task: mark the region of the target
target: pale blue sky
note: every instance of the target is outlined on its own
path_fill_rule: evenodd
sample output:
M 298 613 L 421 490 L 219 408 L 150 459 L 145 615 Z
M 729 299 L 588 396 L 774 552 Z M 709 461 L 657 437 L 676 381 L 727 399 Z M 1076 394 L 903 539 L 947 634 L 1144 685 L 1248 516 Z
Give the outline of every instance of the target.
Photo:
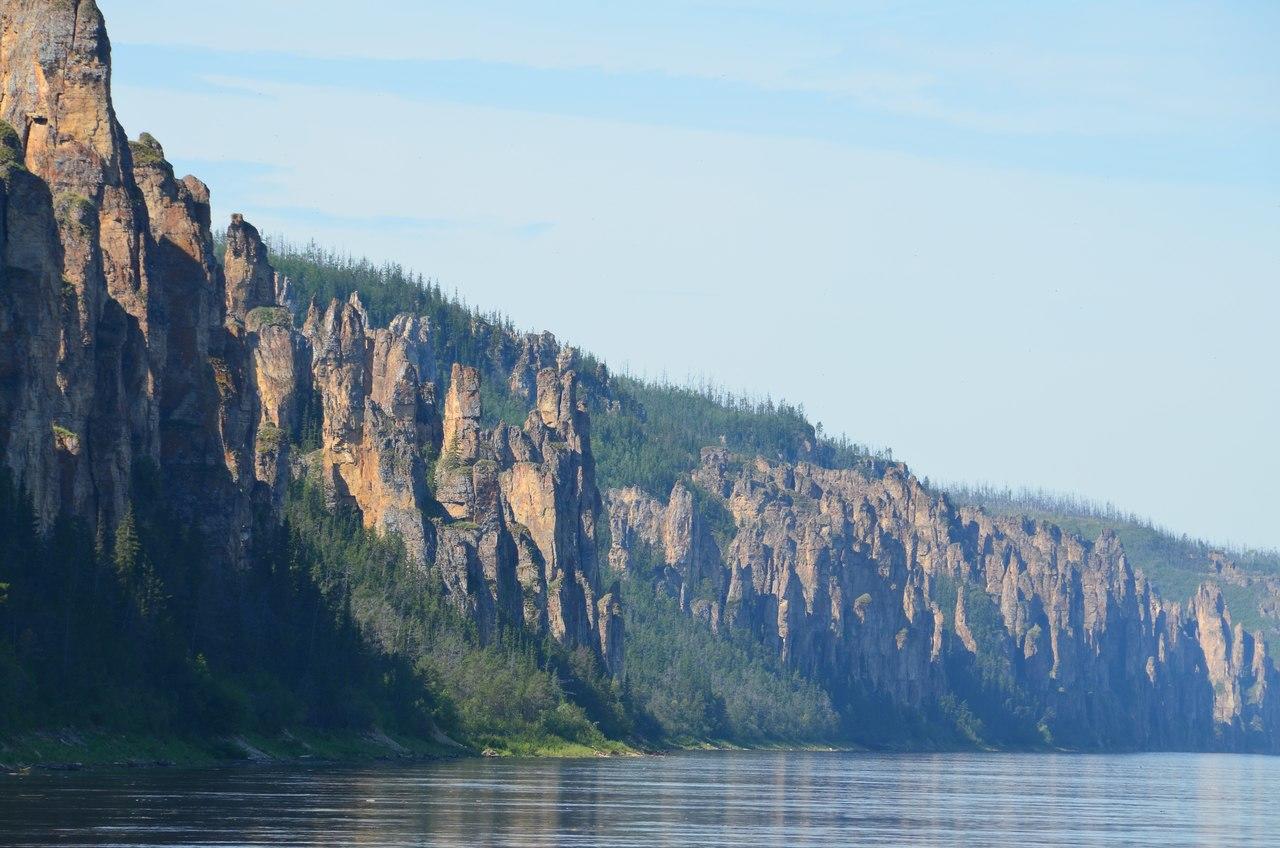
M 114 40 L 117 108 L 130 134 L 153 132 L 177 166 L 210 182 L 217 217 L 239 210 L 266 231 L 404 263 L 531 328 L 548 330 L 638 374 L 709 377 L 732 388 L 798 401 L 829 430 L 888 447 L 930 478 L 1046 486 L 1113 502 L 1185 532 L 1244 544 L 1280 546 L 1280 351 L 1280 3 L 1126 3 L 650 2 L 642 4 L 289 0 L 184 4 L 100 0 Z

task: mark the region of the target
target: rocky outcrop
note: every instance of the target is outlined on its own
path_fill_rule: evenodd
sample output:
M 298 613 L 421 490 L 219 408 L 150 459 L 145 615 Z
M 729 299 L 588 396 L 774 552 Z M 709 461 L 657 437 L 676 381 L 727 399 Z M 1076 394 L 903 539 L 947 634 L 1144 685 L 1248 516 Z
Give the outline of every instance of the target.
M 290 479 L 290 446 L 298 432 L 303 408 L 312 391 L 310 376 L 311 354 L 306 338 L 292 329 L 288 312 L 282 307 L 272 323 L 258 324 L 250 333 L 248 340 L 252 350 L 252 364 L 259 415 L 254 438 L 254 476 L 263 485 L 272 504 L 279 509 Z
M 226 282 L 226 311 L 229 316 L 243 322 L 253 310 L 276 305 L 276 285 L 275 276 L 268 262 L 266 249 L 256 228 L 245 222 L 242 215 L 234 214 L 226 235 L 226 253 L 224 267 Z
M 444 407 L 441 448 L 436 470 L 436 494 L 450 520 L 439 525 L 441 544 L 436 560 L 447 584 L 479 600 L 474 612 L 481 621 L 498 621 L 504 615 L 568 644 L 592 646 L 613 671 L 621 671 L 620 637 L 621 627 L 616 594 L 607 602 L 600 598 L 595 546 L 595 524 L 599 509 L 585 408 L 578 399 L 576 373 L 544 369 L 538 374 L 536 405 L 521 429 L 502 423 L 491 429 L 482 429 L 478 371 L 455 365 Z
M 910 721 L 944 723 L 956 719 L 935 706 L 961 701 L 1012 743 L 1050 742 L 1080 747 L 1277 749 L 1278 700 L 1269 694 L 1277 678 L 1260 639 L 1232 625 L 1217 588 L 1203 588 L 1185 609 L 1161 600 L 1141 573 L 1130 568 L 1119 540 L 1108 532 L 1091 544 L 1047 524 L 954 507 L 928 491 L 900 464 L 874 479 L 855 472 L 736 456 L 723 449 L 706 449 L 692 481 L 733 517 L 733 536 L 719 556 L 700 536 L 684 487 L 679 485 L 665 505 L 634 489 L 609 492 L 613 567 L 633 568 L 634 554 L 648 547 L 660 561 L 647 578 L 692 594 L 691 579 L 701 577 L 705 599 L 689 610 L 715 626 L 748 632 L 791 666 L 851 703 L 885 702 Z
M 57 421 L 57 432 L 47 422 L 45 439 L 57 452 L 58 475 L 49 475 L 48 450 L 37 447 L 28 422 L 6 438 L 7 464 L 27 482 L 46 522 L 62 507 L 83 515 L 112 517 L 121 513 L 136 459 L 158 457 L 157 366 L 165 346 L 151 274 L 147 214 L 132 174 L 132 155 L 110 102 L 110 49 L 100 13 L 92 2 L 59 3 L 48 0 L 10 0 L 0 7 L 0 119 L 14 129 L 18 140 L 9 149 L 16 165 L 18 148 L 26 175 L 10 179 L 12 195 L 29 208 L 21 227 L 26 271 L 39 253 L 39 272 L 58 274 L 57 319 L 51 323 L 47 276 L 36 299 L 11 304 L 29 323 L 17 343 L 48 349 L 50 339 L 58 338 L 57 356 L 36 367 L 57 369 L 51 382 L 46 372 L 22 387 L 43 396 L 10 398 L 11 408 L 35 408 Z M 56 239 L 41 225 L 53 218 Z M 9 240 L 13 250 L 16 232 L 11 226 Z
M 524 621 L 519 560 L 530 560 L 538 554 L 528 538 L 521 539 L 504 504 L 498 478 L 502 456 L 499 449 L 507 428 L 501 424 L 497 431 L 485 431 L 481 426 L 480 376 L 475 368 L 453 365 L 443 407 L 442 436 L 435 468 L 435 492 L 445 514 L 438 524 L 439 544 L 435 561 L 443 579 L 456 598 L 465 599 L 471 614 L 488 633 L 505 621 L 509 626 Z M 547 632 L 546 620 L 530 622 L 542 632 Z
M 531 401 L 536 397 L 537 385 L 537 375 L 545 368 L 555 368 L 560 355 L 560 346 L 552 334 L 548 332 L 538 334 L 526 334 L 520 338 L 517 358 L 511 369 L 508 384 L 510 391 L 518 397 Z
M 597 602 L 596 617 L 601 655 L 605 667 L 616 677 L 620 678 L 624 676 L 624 646 L 625 632 L 624 615 L 619 584 L 614 583 L 610 588 Z
M 417 365 L 426 330 L 415 321 L 399 321 L 387 330 L 373 331 L 357 295 L 343 303 L 333 301 L 322 315 L 313 308 L 304 325 L 312 350 L 313 389 L 323 411 L 322 442 L 322 471 L 326 487 L 359 509 L 367 526 L 400 536 L 412 559 L 423 564 L 428 556 L 430 539 L 423 511 L 427 503 L 426 467 L 421 444 L 437 430 L 433 384 L 421 382 Z
M 216 552 L 215 562 L 243 565 L 251 532 L 250 492 L 245 486 L 251 454 L 245 444 L 254 413 L 255 397 L 247 381 L 247 362 L 240 333 L 229 333 L 225 321 L 223 276 L 213 254 L 208 187 L 191 175 L 178 180 L 158 141 L 145 133 L 133 144 L 133 175 L 145 203 L 150 229 L 149 253 L 164 329 L 164 347 L 157 346 L 154 332 L 151 340 L 152 358 L 157 363 L 159 407 L 159 467 L 165 479 L 168 496 L 177 513 L 200 529 L 206 545 Z
M 609 564 L 617 572 L 633 571 L 632 553 L 647 546 L 659 553 L 662 565 L 661 585 L 687 608 L 692 599 L 689 594 L 707 595 L 705 599 L 716 607 L 715 620 L 719 622 L 719 603 L 709 598 L 720 595 L 724 573 L 720 549 L 701 511 L 695 508 L 694 494 L 682 483 L 676 482 L 665 504 L 634 487 L 610 492 L 608 515 L 612 543 L 609 553 Z
M 0 409 L 6 465 L 31 495 L 46 523 L 63 510 L 112 526 L 123 512 L 138 463 L 156 465 L 175 513 L 200 531 L 219 571 L 233 573 L 247 562 L 258 506 L 279 508 L 294 469 L 313 469 L 333 500 L 358 509 L 368 527 L 402 539 L 412 562 L 439 576 L 456 604 L 475 618 L 481 634 L 527 625 L 570 646 L 588 646 L 608 665 L 621 669 L 621 621 L 618 594 L 599 591 L 594 535 L 599 503 L 574 354 L 547 335 L 523 339 L 494 327 L 489 366 L 526 389 L 532 411 L 524 427 L 482 427 L 477 372 L 454 366 L 426 318 L 405 314 L 376 329 L 357 296 L 309 311 L 301 331 L 293 327 L 288 282 L 274 272 L 259 232 L 239 214 L 232 217 L 221 267 L 213 256 L 208 189 L 193 177 L 177 179 L 159 142 L 147 134 L 128 144 L 110 106 L 109 47 L 94 3 L 15 0 L 2 4 L 0 113 L 13 129 L 2 133 L 4 272 Z M 304 463 L 288 455 L 308 417 L 318 418 L 320 449 Z M 447 386 L 443 415 L 436 394 Z
M 505 424 L 483 427 L 479 372 L 453 363 L 439 410 L 435 377 L 442 371 L 435 359 L 430 327 L 426 319 L 400 315 L 385 329 L 372 330 L 357 297 L 345 303 L 333 302 L 323 314 L 313 308 L 302 328 L 311 345 L 314 389 L 323 409 L 322 477 L 335 498 L 345 498 L 360 511 L 367 526 L 400 536 L 412 561 L 438 575 L 455 603 L 474 620 L 483 636 L 505 627 L 527 626 L 571 646 L 589 646 L 610 668 L 621 670 L 621 621 L 617 593 L 602 605 L 596 564 L 595 523 L 599 508 L 585 409 L 578 398 L 576 373 L 546 369 L 538 375 L 536 406 L 522 429 Z M 428 457 L 434 457 L 434 473 L 428 474 Z
M 62 253 L 48 184 L 26 170 L 20 136 L 8 124 L 0 124 L 0 432 L 3 436 L 4 466 L 12 481 L 24 483 L 38 515 L 47 522 L 56 514 L 62 499 L 70 496 L 76 473 L 82 467 L 87 435 L 82 421 L 72 421 L 63 402 L 57 367 L 62 342 L 61 321 L 64 297 L 70 298 L 71 290 L 62 283 Z
M 595 485 L 594 460 L 590 449 L 589 420 L 575 371 L 546 368 L 538 373 L 535 405 L 521 430 L 504 426 L 496 435 L 505 448 L 501 489 L 515 522 L 532 538 L 541 560 L 541 574 L 526 584 L 526 609 L 532 604 L 539 621 L 544 613 L 554 636 L 570 643 L 589 644 L 596 638 L 598 570 L 595 542 L 595 527 L 601 500 Z M 546 613 L 540 608 L 543 586 L 546 593 Z

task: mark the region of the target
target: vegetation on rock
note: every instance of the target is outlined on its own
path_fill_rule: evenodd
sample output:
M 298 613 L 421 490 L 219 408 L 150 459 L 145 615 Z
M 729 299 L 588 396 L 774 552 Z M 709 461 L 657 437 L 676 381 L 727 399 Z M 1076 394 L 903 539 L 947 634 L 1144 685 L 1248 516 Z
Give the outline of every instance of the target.
M 293 326 L 293 318 L 288 308 L 276 306 L 272 307 L 262 306 L 250 310 L 246 316 L 246 328 L 251 332 L 257 332 L 268 326 L 289 328 Z
M 7 165 L 15 165 L 21 168 L 25 167 L 23 161 L 23 154 L 21 138 L 13 127 L 7 122 L 0 120 L 0 167 Z
M 149 133 L 143 132 L 136 141 L 129 141 L 128 145 L 132 154 L 133 164 L 137 166 L 157 166 L 165 163 L 164 152 L 158 141 Z

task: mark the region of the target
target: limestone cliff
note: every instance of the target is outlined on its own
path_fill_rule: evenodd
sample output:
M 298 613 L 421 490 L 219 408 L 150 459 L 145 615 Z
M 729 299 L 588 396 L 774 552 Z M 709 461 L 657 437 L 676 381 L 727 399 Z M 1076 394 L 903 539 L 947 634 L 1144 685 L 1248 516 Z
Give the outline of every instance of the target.
M 337 497 L 346 499 L 361 511 L 366 525 L 401 536 L 412 559 L 424 562 L 429 542 L 423 510 L 426 502 L 426 468 L 420 445 L 435 429 L 434 385 L 421 383 L 412 361 L 427 329 L 405 320 L 386 330 L 375 331 L 368 327 L 368 316 L 356 295 L 345 303 L 332 302 L 322 315 L 313 308 L 304 326 L 313 353 L 310 368 L 323 412 L 321 473 L 325 484 Z
M 158 469 L 170 505 L 200 533 L 218 574 L 233 575 L 251 554 L 255 518 L 280 507 L 295 470 L 313 469 L 333 500 L 358 508 L 367 526 L 401 538 L 413 563 L 438 574 L 459 607 L 474 615 L 482 635 L 526 625 L 573 646 L 586 646 L 620 671 L 621 622 L 617 594 L 600 591 L 594 537 L 599 498 L 572 354 L 547 335 L 530 340 L 505 332 L 492 339 L 493 364 L 510 382 L 533 387 L 526 427 L 481 429 L 477 375 L 444 359 L 427 318 L 402 314 L 384 328 L 373 327 L 357 296 L 310 311 L 300 332 L 289 309 L 288 283 L 275 274 L 259 232 L 239 214 L 232 216 L 221 265 L 213 255 L 208 187 L 193 177 L 177 179 L 159 142 L 147 134 L 129 144 L 110 106 L 110 51 L 101 16 L 92 1 L 6 0 L 0 7 L 0 145 L 0 238 L 4 259 L 0 332 L 0 431 L 6 467 L 31 497 L 46 525 L 64 511 L 111 529 L 123 513 L 140 466 Z M 320 449 L 314 457 L 290 457 L 308 412 L 319 410 Z M 443 416 L 435 398 L 448 385 Z
M 158 455 L 157 371 L 164 347 L 157 294 L 153 285 L 147 213 L 132 173 L 132 154 L 110 104 L 110 49 L 101 15 L 92 2 L 63 3 L 46 0 L 10 0 L 0 7 L 0 119 L 14 130 L 8 188 L 26 220 L 12 222 L 7 234 L 8 249 L 19 284 L 35 288 L 32 299 L 9 303 L 11 316 L 23 316 L 18 344 L 40 354 L 24 387 L 40 396 L 12 398 L 12 409 L 39 408 L 45 433 L 34 432 L 35 421 L 21 421 L 6 443 L 7 464 L 17 477 L 30 477 L 31 494 L 46 522 L 63 506 L 81 514 L 113 516 L 121 512 L 134 460 Z M 50 446 L 57 451 L 58 472 L 51 475 Z
M 227 314 L 238 321 L 245 321 L 252 310 L 276 305 L 276 290 L 274 274 L 267 261 L 267 251 L 256 229 L 237 213 L 232 216 L 232 220 L 226 234 L 226 251 L 224 269 L 226 280 Z
M 302 328 L 313 350 L 314 389 L 323 406 L 323 444 L 319 467 L 325 486 L 360 510 L 366 525 L 401 537 L 412 560 L 437 574 L 456 603 L 474 619 L 483 635 L 502 627 L 527 626 L 571 646 L 588 646 L 616 673 L 621 672 L 621 622 L 616 593 L 607 600 L 601 596 L 596 565 L 595 523 L 600 501 L 595 485 L 585 410 L 577 399 L 577 374 L 546 369 L 538 374 L 536 407 L 523 427 L 481 427 L 480 377 L 475 368 L 452 364 L 441 410 L 437 408 L 436 374 L 444 370 L 433 358 L 430 326 L 425 319 L 401 315 L 385 329 L 372 330 L 357 297 L 345 303 L 332 302 L 323 314 L 313 308 Z M 434 473 L 429 473 L 428 457 L 434 458 Z
M 164 346 L 151 345 L 158 372 L 159 424 L 159 462 L 169 496 L 177 511 L 201 529 L 206 544 L 219 551 L 214 560 L 242 566 L 251 530 L 250 492 L 246 486 L 250 456 L 247 444 L 256 401 L 249 385 L 243 334 L 225 325 L 224 280 L 213 250 L 208 187 L 191 175 L 177 180 L 158 140 L 145 133 L 133 144 L 133 175 L 142 195 L 150 225 L 149 251 L 165 333 Z
M 1280 705 L 1271 693 L 1277 678 L 1260 639 L 1232 625 L 1218 589 L 1204 586 L 1186 608 L 1164 602 L 1126 559 L 1118 539 L 1108 532 L 1091 544 L 1042 522 L 990 516 L 976 509 L 954 509 L 945 498 L 930 493 L 900 464 L 870 479 L 855 471 L 765 461 L 707 448 L 691 481 L 732 515 L 733 531 L 722 552 L 701 528 L 686 489 L 678 484 L 666 505 L 633 489 L 609 492 L 612 564 L 632 569 L 635 554 L 648 544 L 661 561 L 657 584 L 680 596 L 685 607 L 717 628 L 741 628 L 779 654 L 790 666 L 854 700 L 882 699 L 900 713 L 943 722 L 948 716 L 929 714 L 933 706 L 963 695 L 976 711 L 983 700 L 1005 704 L 986 715 L 1023 731 L 1024 740 L 1089 747 L 1276 749 Z
M 899 716 L 897 727 L 947 726 L 976 738 L 979 726 L 1002 743 L 1280 751 L 1280 681 L 1262 639 L 1233 623 L 1220 590 L 1207 584 L 1185 605 L 1166 602 L 1131 564 L 1115 535 L 1084 540 L 1045 523 L 955 507 L 896 464 L 867 473 L 739 455 L 715 446 L 662 499 L 630 487 L 609 492 L 607 516 L 597 486 L 591 417 L 623 409 L 607 369 L 547 334 L 521 334 L 471 315 L 437 327 L 428 315 L 403 314 L 375 327 L 358 294 L 310 307 L 297 328 L 290 283 L 275 272 L 260 233 L 240 215 L 232 217 L 221 262 L 214 254 L 208 187 L 192 176 L 177 178 L 159 141 L 146 134 L 129 143 L 110 105 L 110 44 L 93 0 L 0 0 L 0 456 L 9 479 L 29 497 L 44 528 L 65 514 L 107 532 L 124 516 L 139 475 L 157 476 L 175 516 L 200 537 L 212 582 L 231 587 L 252 563 L 256 531 L 277 518 L 288 488 L 305 477 L 375 530 L 402 540 L 411 564 L 439 583 L 484 639 L 518 626 L 592 653 L 616 677 L 625 674 L 621 585 L 608 582 L 596 539 L 609 535 L 608 567 L 632 578 L 622 585 L 670 593 L 686 613 L 721 635 L 748 636 L 800 674 L 826 687 L 855 720 Z M 1224 560 L 1217 572 L 1225 584 L 1253 586 Z M 485 409 L 482 398 L 502 395 L 504 422 Z M 818 443 L 808 439 L 797 455 L 816 459 Z
M 223 276 L 213 257 L 207 188 L 192 176 L 177 180 L 158 142 L 146 135 L 130 144 L 116 119 L 110 101 L 110 46 L 95 3 L 10 0 L 0 5 L 0 117 L 6 123 L 4 309 L 0 324 L 9 372 L 0 403 L 5 418 L 2 439 L 6 466 L 27 490 L 46 525 L 61 511 L 113 526 L 130 497 L 132 477 L 147 466 L 162 471 L 175 509 L 206 534 L 214 560 L 224 565 L 241 565 L 250 531 L 247 494 L 237 480 L 246 456 L 246 421 L 254 402 L 235 340 L 224 328 Z

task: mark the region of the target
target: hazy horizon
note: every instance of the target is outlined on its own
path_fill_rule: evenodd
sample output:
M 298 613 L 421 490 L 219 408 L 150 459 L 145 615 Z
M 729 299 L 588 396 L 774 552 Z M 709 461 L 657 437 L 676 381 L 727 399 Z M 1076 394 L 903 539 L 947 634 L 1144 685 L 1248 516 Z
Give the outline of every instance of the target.
M 728 388 L 798 402 L 830 432 L 886 448 L 930 479 L 1041 487 L 1113 503 L 1183 533 L 1241 545 L 1280 547 L 1271 487 L 1280 467 L 1274 342 L 1280 245 L 1280 61 L 1271 48 L 1280 32 L 1280 10 L 1247 3 L 1214 8 L 1093 4 L 1056 12 L 995 4 L 944 10 L 865 5 L 741 3 L 657 4 L 639 13 L 570 3 L 549 11 L 487 3 L 462 11 L 400 1 L 335 28 L 339 4 L 282 2 L 263 8 L 239 1 L 156 14 L 149 3 L 101 0 L 114 44 L 116 105 L 128 133 L 154 132 L 180 173 L 193 172 L 212 186 L 216 227 L 237 210 L 265 232 L 410 266 L 522 326 L 547 329 L 635 374 L 706 377 Z

